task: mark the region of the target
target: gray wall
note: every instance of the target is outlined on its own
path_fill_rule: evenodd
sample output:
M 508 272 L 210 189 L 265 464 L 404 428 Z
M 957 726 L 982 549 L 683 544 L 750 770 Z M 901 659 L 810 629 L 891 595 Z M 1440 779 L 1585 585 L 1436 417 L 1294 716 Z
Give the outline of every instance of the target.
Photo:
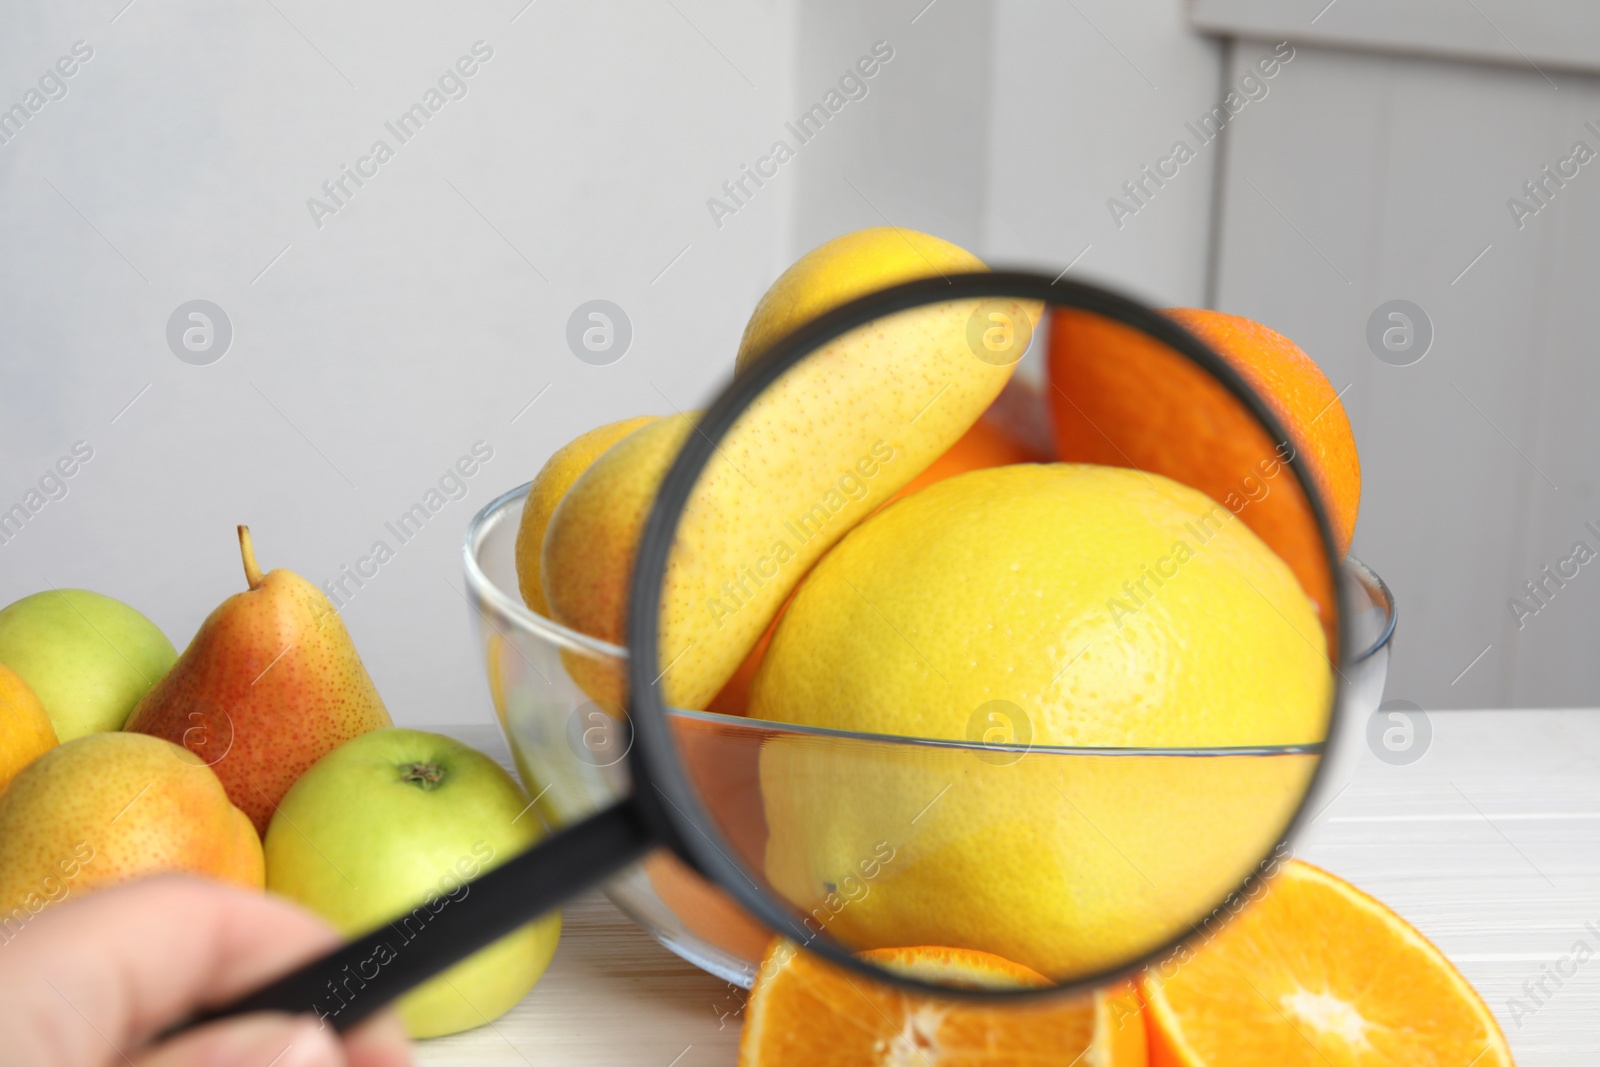
M 211 605 L 243 586 L 231 526 L 250 522 L 263 560 L 324 582 L 354 562 L 478 440 L 495 458 L 347 603 L 343 613 L 398 720 L 413 723 L 482 721 L 490 715 L 459 592 L 459 530 L 489 496 L 527 479 L 559 444 L 602 420 L 695 406 L 726 376 L 747 310 L 793 255 L 846 229 L 888 221 L 949 236 L 994 261 L 1071 268 L 1166 305 L 1217 302 L 1296 336 L 1343 389 L 1362 446 L 1368 489 L 1356 547 L 1397 587 L 1404 622 L 1391 692 L 1430 707 L 1597 702 L 1600 670 L 1577 654 L 1596 619 L 1588 568 L 1518 633 L 1504 600 L 1600 518 L 1591 500 L 1588 337 L 1578 318 L 1591 271 L 1592 166 L 1520 232 L 1503 202 L 1600 116 L 1591 81 L 1577 74 L 1308 47 L 1232 125 L 1134 216 L 1113 222 L 1106 200 L 1169 147 L 1270 44 L 1197 36 L 1176 0 L 955 0 L 596 3 L 353 4 L 332 11 L 297 0 L 239 7 L 142 0 L 122 10 L 75 2 L 8 12 L 0 37 L 0 106 L 16 101 L 79 39 L 95 52 L 0 153 L 0 507 L 10 507 L 78 440 L 95 456 L 0 552 L 0 603 L 50 584 L 87 586 L 130 600 L 183 644 Z M 896 49 L 868 89 L 733 214 L 716 220 L 706 205 L 879 39 Z M 495 54 L 337 213 L 315 224 L 307 204 L 479 39 Z M 1363 339 L 1372 308 L 1397 296 L 1426 308 L 1438 336 L 1427 358 L 1408 368 L 1378 363 Z M 608 367 L 579 362 L 563 340 L 569 314 L 595 297 L 622 305 L 635 329 L 628 354 Z M 164 336 L 172 311 L 196 297 L 221 305 L 235 330 L 227 356 L 206 367 L 180 362 Z

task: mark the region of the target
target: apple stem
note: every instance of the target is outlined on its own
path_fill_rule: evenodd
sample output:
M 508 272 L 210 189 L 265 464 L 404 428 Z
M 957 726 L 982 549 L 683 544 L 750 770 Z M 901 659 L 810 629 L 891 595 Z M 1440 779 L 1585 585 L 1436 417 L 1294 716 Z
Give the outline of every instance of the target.
M 255 558 L 250 532 L 246 525 L 240 524 L 237 528 L 243 564 L 250 590 L 258 589 L 263 581 L 263 576 Z
M 416 785 L 426 791 L 437 787 L 444 778 L 444 771 L 438 764 L 429 762 L 418 762 L 401 765 L 401 781 Z

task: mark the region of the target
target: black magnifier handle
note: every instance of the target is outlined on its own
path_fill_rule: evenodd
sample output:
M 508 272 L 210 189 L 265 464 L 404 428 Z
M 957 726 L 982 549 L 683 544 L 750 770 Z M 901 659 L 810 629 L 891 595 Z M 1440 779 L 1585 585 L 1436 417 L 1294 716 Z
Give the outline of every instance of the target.
M 343 1033 L 402 994 L 487 945 L 638 860 L 661 841 L 632 796 L 560 832 L 461 887 L 352 940 L 340 948 L 227 1005 L 190 1018 L 167 1031 L 163 1037 L 222 1018 L 257 1012 L 312 1014 Z

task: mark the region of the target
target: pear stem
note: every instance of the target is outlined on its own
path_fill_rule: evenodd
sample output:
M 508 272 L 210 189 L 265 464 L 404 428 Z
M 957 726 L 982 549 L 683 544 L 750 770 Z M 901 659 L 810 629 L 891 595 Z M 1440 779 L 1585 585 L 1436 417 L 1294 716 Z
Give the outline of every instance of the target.
M 255 558 L 250 532 L 246 525 L 240 524 L 237 528 L 242 558 L 246 577 L 251 590 L 259 589 L 263 581 L 263 576 Z

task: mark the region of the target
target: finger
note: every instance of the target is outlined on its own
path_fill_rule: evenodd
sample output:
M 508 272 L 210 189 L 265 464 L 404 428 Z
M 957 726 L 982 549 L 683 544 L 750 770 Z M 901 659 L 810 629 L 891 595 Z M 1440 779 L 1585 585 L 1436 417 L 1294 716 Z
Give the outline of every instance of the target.
M 316 1021 L 309 1018 L 270 1014 L 257 1014 L 208 1025 L 181 1035 L 140 1056 L 134 1061 L 138 1067 L 266 1067 L 347 1067 L 348 1062 L 331 1030 L 319 1027 Z
M 42 1064 L 78 1065 L 125 1061 L 124 1053 L 191 1012 L 220 1005 L 336 944 L 339 937 L 320 919 L 282 900 L 196 878 L 165 876 L 102 890 L 40 913 L 0 954 L 0 1003 L 13 1010 L 24 1041 L 35 1040 Z

